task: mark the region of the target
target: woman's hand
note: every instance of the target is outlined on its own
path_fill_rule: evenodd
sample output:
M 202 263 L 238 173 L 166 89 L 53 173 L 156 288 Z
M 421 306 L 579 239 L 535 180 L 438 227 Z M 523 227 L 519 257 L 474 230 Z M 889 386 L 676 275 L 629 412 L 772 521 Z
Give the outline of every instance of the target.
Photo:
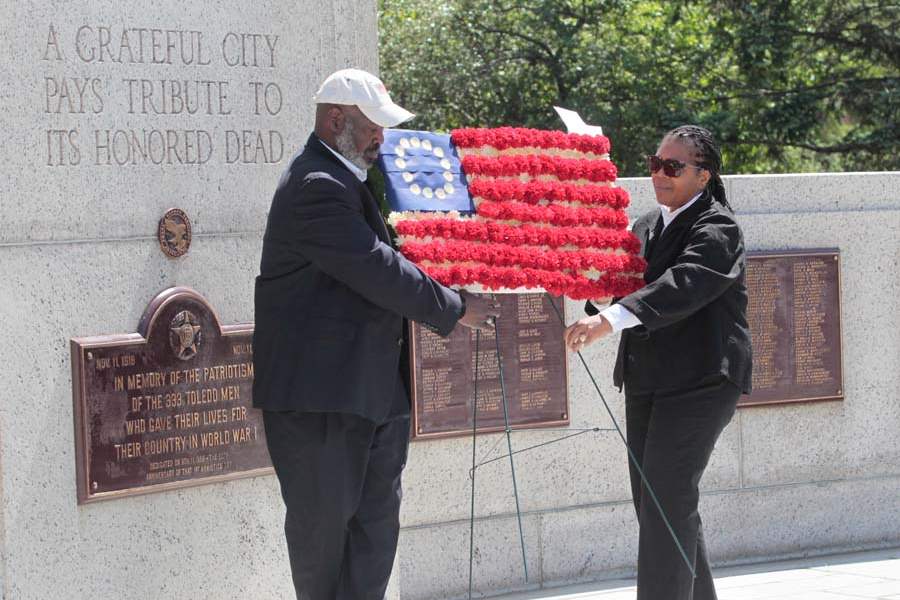
M 569 326 L 564 333 L 564 339 L 566 347 L 573 352 L 579 351 L 591 344 L 613 332 L 610 323 L 600 314 L 584 318 Z

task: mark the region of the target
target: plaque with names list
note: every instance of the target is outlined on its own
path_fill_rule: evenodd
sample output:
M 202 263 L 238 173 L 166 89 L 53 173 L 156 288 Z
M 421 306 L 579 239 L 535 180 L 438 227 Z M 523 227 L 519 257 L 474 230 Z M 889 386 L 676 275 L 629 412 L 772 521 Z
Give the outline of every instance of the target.
M 743 396 L 738 406 L 833 400 L 842 400 L 844 396 L 842 360 L 840 264 L 839 252 L 835 249 L 799 250 L 750 253 L 747 267 L 748 313 L 753 349 L 753 392 L 748 396 Z
M 477 423 L 479 432 L 503 431 L 504 423 L 499 369 L 502 365 L 511 428 L 562 426 L 569 424 L 566 351 L 563 341 L 564 328 L 551 305 L 548 294 L 497 294 L 493 296 L 500 305 L 501 315 L 498 321 L 501 360 L 498 364 L 494 332 L 481 332 L 478 347 L 478 400 Z M 476 332 L 463 327 L 457 327 L 446 339 L 413 322 L 410 327 L 412 378 L 412 438 L 440 437 L 472 433 Z M 553 298 L 561 313 L 565 307 L 562 298 Z

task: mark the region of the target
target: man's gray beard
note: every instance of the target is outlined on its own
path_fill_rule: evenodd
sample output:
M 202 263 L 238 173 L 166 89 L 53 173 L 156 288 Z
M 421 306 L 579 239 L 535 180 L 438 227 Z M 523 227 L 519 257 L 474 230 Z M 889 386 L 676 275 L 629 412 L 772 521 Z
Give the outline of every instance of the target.
M 348 118 L 345 122 L 345 126 L 341 132 L 337 135 L 335 140 L 338 152 L 354 165 L 363 170 L 367 170 L 373 165 L 366 160 L 363 154 L 356 149 L 353 137 L 354 130 L 351 122 Z

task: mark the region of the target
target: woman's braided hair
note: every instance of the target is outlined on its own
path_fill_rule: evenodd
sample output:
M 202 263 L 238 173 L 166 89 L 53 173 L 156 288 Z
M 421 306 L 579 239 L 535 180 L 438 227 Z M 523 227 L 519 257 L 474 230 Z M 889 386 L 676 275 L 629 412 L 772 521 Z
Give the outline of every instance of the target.
M 703 127 L 692 125 L 683 125 L 668 132 L 663 139 L 672 138 L 677 139 L 689 145 L 694 149 L 697 165 L 710 172 L 710 178 L 706 188 L 711 194 L 715 200 L 730 210 L 731 208 L 727 200 L 725 189 L 720 173 L 722 166 L 721 154 L 711 132 Z

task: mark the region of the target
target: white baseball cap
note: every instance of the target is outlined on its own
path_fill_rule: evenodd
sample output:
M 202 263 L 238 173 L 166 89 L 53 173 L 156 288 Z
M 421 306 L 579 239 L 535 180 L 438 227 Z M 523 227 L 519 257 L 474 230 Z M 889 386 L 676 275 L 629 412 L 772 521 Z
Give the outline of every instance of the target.
M 320 104 L 356 105 L 369 120 L 382 127 L 394 127 L 416 116 L 392 101 L 382 81 L 375 76 L 362 70 L 350 68 L 337 71 L 326 78 L 315 95 L 314 102 Z

